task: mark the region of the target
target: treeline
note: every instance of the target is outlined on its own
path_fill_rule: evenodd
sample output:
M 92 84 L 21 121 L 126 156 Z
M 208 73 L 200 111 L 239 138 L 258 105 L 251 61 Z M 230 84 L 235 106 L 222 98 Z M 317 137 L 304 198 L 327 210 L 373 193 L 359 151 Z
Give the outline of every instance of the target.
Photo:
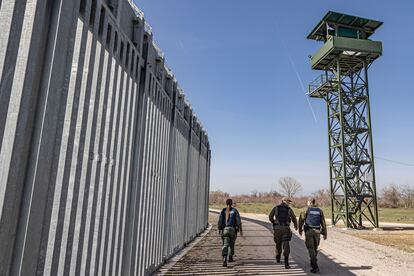
M 236 195 L 232 196 L 228 193 L 219 190 L 210 192 L 210 205 L 224 205 L 227 198 L 231 197 L 235 203 L 280 203 L 283 195 L 276 191 L 265 192 L 253 191 L 249 194 Z M 316 200 L 321 207 L 325 207 L 330 205 L 330 195 L 328 190 L 322 189 L 312 194 L 312 195 Z M 305 207 L 307 203 L 308 196 L 295 196 L 291 198 L 293 199 L 292 206 L 299 208 Z
M 382 189 L 378 194 L 378 201 L 379 207 L 392 208 L 414 208 L 414 188 L 407 185 L 397 185 L 391 184 Z M 282 194 L 276 191 L 265 192 L 253 191 L 249 194 L 245 194 L 232 196 L 228 193 L 219 190 L 210 192 L 210 205 L 224 205 L 227 198 L 231 197 L 235 203 L 273 203 L 275 204 L 280 202 L 283 196 Z M 312 194 L 319 206 L 324 207 L 330 206 L 331 201 L 330 198 L 330 191 L 327 189 L 320 189 Z M 292 206 L 300 208 L 305 207 L 309 196 L 292 196 L 293 201 Z
M 293 200 L 292 205 L 293 207 L 302 208 L 306 206 L 309 196 L 297 196 L 300 191 L 302 191 L 302 184 L 298 180 L 293 177 L 289 176 L 285 176 L 278 179 L 277 190 L 272 190 L 269 192 L 265 192 L 253 191 L 249 194 L 245 194 L 233 196 L 232 198 L 235 203 L 269 203 L 276 204 L 280 203 L 283 196 L 288 196 Z M 321 207 L 325 207 L 330 205 L 330 192 L 326 189 L 320 189 L 311 195 L 316 199 L 317 204 Z M 220 205 L 224 203 L 226 199 L 230 196 L 229 194 L 221 191 L 214 191 L 210 193 L 210 205 Z
M 408 185 L 397 185 L 391 184 L 381 190 L 379 201 L 380 207 L 395 208 L 414 208 L 414 188 Z

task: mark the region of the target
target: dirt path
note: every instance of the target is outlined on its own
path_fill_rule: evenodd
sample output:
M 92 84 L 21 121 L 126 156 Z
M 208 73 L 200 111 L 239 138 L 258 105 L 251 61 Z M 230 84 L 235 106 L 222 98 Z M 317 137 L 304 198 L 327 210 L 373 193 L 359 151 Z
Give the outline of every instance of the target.
M 294 234 L 291 244 L 291 263 L 292 269 L 286 270 L 282 264 L 277 264 L 274 259 L 275 249 L 272 234 L 269 230 L 269 225 L 264 215 L 245 214 L 243 222 L 244 237 L 238 237 L 236 244 L 235 263 L 230 263 L 227 268 L 222 268 L 221 249 L 221 240 L 216 231 L 217 214 L 210 213 L 210 222 L 213 226 L 210 232 L 170 269 L 161 269 L 158 273 L 162 275 L 277 275 L 312 275 L 309 271 L 309 258 L 302 238 Z M 385 246 L 380 245 L 345 234 L 337 230 L 330 230 L 328 240 L 321 242 L 321 249 L 318 257 L 322 275 L 407 275 L 414 275 L 414 254 L 408 253 Z

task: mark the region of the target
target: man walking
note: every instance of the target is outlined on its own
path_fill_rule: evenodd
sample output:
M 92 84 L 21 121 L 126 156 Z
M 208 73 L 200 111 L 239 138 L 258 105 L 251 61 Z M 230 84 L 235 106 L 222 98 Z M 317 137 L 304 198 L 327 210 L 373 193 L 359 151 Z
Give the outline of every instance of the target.
M 274 234 L 274 241 L 276 244 L 276 260 L 279 264 L 283 250 L 284 260 L 286 269 L 290 269 L 289 261 L 290 247 L 289 243 L 292 236 L 292 232 L 290 228 L 290 222 L 293 222 L 295 230 L 297 230 L 298 226 L 296 217 L 293 211 L 288 205 L 292 202 L 290 198 L 284 196 L 280 205 L 274 207 L 269 215 L 269 221 L 273 224 Z
M 223 209 L 220 214 L 218 224 L 219 233 L 221 233 L 223 245 L 222 249 L 223 263 L 223 267 L 227 267 L 227 260 L 231 262 L 235 261 L 233 259 L 235 247 L 235 243 L 237 236 L 237 232 L 240 232 L 240 235 L 242 235 L 242 226 L 241 219 L 239 213 L 237 209 L 232 207 L 232 199 L 226 199 L 226 208 Z
M 325 241 L 327 237 L 327 231 L 326 224 L 323 212 L 320 208 L 316 207 L 315 200 L 314 198 L 309 198 L 307 204 L 309 206 L 305 210 L 301 212 L 299 219 L 299 233 L 301 236 L 304 230 L 305 232 L 305 243 L 309 253 L 312 273 L 317 273 L 320 271 L 317 262 L 318 247 L 320 242 L 320 235 L 322 235 Z

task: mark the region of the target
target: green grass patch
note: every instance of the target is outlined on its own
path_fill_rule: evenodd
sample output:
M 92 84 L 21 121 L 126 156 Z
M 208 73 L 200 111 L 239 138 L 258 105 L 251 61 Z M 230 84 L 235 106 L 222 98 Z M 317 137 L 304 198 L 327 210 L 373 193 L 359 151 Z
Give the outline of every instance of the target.
M 405 223 L 414 223 L 414 209 L 406 208 L 379 208 L 379 221 L 382 222 L 386 222 Z

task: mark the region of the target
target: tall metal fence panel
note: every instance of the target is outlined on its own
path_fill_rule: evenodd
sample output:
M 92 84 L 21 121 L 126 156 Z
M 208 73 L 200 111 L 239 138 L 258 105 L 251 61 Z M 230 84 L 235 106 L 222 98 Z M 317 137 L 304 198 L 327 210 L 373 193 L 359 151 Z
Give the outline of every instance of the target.
M 145 21 L 143 13 L 130 0 L 23 0 L 0 0 L 0 254 L 0 275 L 148 275 L 206 228 L 208 221 L 208 199 L 211 152 L 207 135 L 186 99 L 173 74 L 166 64 L 163 54 L 154 41 L 151 28 Z

